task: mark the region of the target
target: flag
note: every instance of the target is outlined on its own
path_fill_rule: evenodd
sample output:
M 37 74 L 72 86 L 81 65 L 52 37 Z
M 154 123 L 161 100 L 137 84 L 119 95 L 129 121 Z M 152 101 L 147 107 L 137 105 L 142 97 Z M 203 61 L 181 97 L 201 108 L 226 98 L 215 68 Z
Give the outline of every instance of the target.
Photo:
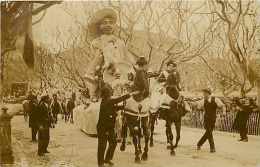
M 33 68 L 34 66 L 34 45 L 32 39 L 28 33 L 25 34 L 24 50 L 23 54 L 23 58 L 26 64 L 29 68 Z
M 34 68 L 34 47 L 32 35 L 32 4 L 27 2 L 27 5 L 25 9 L 27 10 L 25 15 L 24 18 L 25 19 L 24 26 L 25 27 L 24 32 L 25 39 L 24 40 L 23 57 L 24 61 L 29 68 Z

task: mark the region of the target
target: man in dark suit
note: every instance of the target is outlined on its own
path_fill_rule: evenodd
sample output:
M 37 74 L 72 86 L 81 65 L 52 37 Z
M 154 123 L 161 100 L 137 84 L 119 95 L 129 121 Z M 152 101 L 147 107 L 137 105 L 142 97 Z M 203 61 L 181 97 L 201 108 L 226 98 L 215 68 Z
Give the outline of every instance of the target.
M 259 111 L 258 110 L 258 108 L 254 100 L 252 99 L 245 99 L 243 104 L 239 101 L 240 100 L 236 98 L 235 101 L 238 106 L 240 109 L 237 114 L 234 123 L 233 127 L 238 130 L 239 130 L 240 136 L 240 137 L 239 141 L 246 142 L 248 142 L 248 138 L 247 134 L 248 132 L 247 123 L 251 113 Z
M 206 131 L 197 144 L 197 150 L 200 150 L 202 145 L 204 144 L 206 140 L 208 140 L 210 145 L 210 152 L 213 153 L 216 151 L 212 132 L 213 132 L 215 126 L 216 118 L 217 108 L 222 108 L 222 111 L 225 112 L 226 110 L 225 106 L 221 100 L 210 95 L 212 94 L 211 89 L 202 89 L 204 98 L 202 101 L 200 101 L 198 105 L 198 109 L 204 109 L 205 113 L 204 114 L 204 127 Z
M 117 98 L 111 98 L 112 94 L 113 96 L 113 91 L 111 86 L 107 84 L 105 84 L 103 88 L 101 90 L 101 94 L 102 100 L 100 106 L 99 119 L 97 124 L 98 146 L 98 154 L 97 152 L 98 165 L 99 167 L 103 167 L 105 162 L 106 163 L 111 166 L 113 165 L 112 159 L 114 154 L 115 149 L 117 144 L 115 130 L 115 123 L 117 114 L 116 112 L 123 109 L 123 106 L 118 106 L 117 104 L 131 97 L 131 95 L 127 94 Z M 109 148 L 108 146 L 107 152 L 106 149 L 107 143 L 108 142 L 109 144 Z M 104 159 L 105 152 L 106 151 L 106 156 Z M 137 92 L 133 92 L 132 95 L 136 93 Z
M 53 94 L 53 101 L 51 105 L 51 108 L 54 119 L 55 124 L 57 124 L 58 118 L 58 114 L 62 112 L 61 104 L 58 102 L 57 94 Z
M 39 104 L 38 123 L 39 128 L 38 143 L 38 154 L 39 156 L 43 156 L 45 153 L 49 153 L 49 150 L 48 152 L 47 148 L 49 144 L 50 136 L 49 128 L 50 130 L 51 124 L 51 120 L 49 104 L 49 96 L 47 95 L 43 95 Z
M 69 113 L 69 117 L 71 118 L 69 118 L 71 123 L 74 123 L 73 112 L 74 107 L 75 109 L 76 103 L 75 105 L 76 98 L 76 94 L 74 93 L 72 93 L 72 95 L 67 104 L 67 112 Z
M 29 127 L 31 128 L 32 138 L 32 142 L 36 142 L 36 136 L 38 132 L 38 127 L 39 129 L 37 121 L 39 119 L 38 116 L 38 104 L 37 97 L 32 95 L 33 96 L 30 96 L 28 107 L 29 109 Z

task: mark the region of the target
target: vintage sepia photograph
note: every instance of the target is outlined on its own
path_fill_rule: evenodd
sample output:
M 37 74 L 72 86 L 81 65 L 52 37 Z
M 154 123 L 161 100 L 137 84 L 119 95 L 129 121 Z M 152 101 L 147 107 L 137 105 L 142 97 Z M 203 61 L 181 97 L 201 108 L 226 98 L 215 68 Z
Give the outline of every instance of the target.
M 64 0 L 58 1 L 36 0 L 15 1 L 11 0 L 1 0 L 0 91 L 0 167 L 208 167 L 260 167 L 260 0 L 255 0 Z

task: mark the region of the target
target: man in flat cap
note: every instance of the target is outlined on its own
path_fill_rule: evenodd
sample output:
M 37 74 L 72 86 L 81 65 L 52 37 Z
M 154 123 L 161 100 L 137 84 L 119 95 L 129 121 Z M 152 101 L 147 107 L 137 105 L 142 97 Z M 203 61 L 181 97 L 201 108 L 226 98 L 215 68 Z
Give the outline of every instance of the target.
M 205 113 L 204 114 L 204 127 L 206 130 L 205 134 L 203 135 L 197 144 L 197 150 L 200 150 L 202 145 L 204 144 L 206 140 L 208 140 L 210 145 L 210 152 L 213 153 L 216 151 L 212 132 L 213 132 L 215 126 L 216 118 L 217 108 L 221 108 L 224 113 L 226 112 L 226 110 L 225 106 L 222 101 L 218 98 L 211 95 L 212 93 L 211 89 L 209 88 L 207 88 L 202 90 L 204 98 L 198 104 L 197 108 L 200 109 L 204 109 Z
M 166 70 L 162 72 L 162 75 L 161 73 L 158 79 L 161 82 L 165 82 L 165 87 L 169 87 L 176 86 L 180 92 L 181 88 L 180 83 L 180 75 L 178 71 L 177 70 L 177 65 L 173 60 L 169 60 L 166 64 L 167 68 Z
M 115 30 L 116 26 L 117 16 L 116 12 L 112 9 L 108 8 L 104 8 L 104 9 L 97 11 L 94 16 L 90 22 L 89 27 L 88 25 L 89 32 L 92 36 L 96 37 L 92 42 L 92 53 L 94 58 L 89 67 L 87 77 L 96 78 L 96 80 L 101 79 L 105 82 L 111 83 L 115 78 L 116 71 L 120 71 L 121 73 L 127 69 L 131 68 L 131 64 L 134 59 L 131 59 L 131 55 L 127 55 L 127 50 L 124 42 L 115 35 Z M 103 78 L 97 77 L 94 74 L 97 69 L 98 66 L 98 70 L 102 70 L 103 74 Z M 92 97 L 94 93 L 97 88 L 90 88 L 91 91 L 90 93 Z M 92 85 L 97 85 L 96 83 Z

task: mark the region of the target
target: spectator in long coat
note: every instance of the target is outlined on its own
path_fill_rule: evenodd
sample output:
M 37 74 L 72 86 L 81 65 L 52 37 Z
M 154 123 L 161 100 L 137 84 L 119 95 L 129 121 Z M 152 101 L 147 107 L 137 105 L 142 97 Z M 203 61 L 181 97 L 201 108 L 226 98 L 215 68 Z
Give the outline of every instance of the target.
M 62 109 L 61 105 L 58 101 L 57 94 L 54 94 L 53 96 L 53 100 L 51 106 L 52 113 L 54 118 L 54 123 L 57 124 L 58 120 L 58 114 L 61 113 L 62 113 Z
M 38 154 L 39 156 L 43 156 L 45 153 L 49 153 L 49 151 L 47 149 L 49 144 L 50 136 L 51 118 L 49 103 L 49 96 L 47 95 L 43 95 L 39 104 L 39 111 L 38 124 L 39 128 L 38 141 Z
M 37 121 L 39 116 L 38 113 L 38 104 L 37 97 L 35 96 L 31 96 L 29 102 L 28 106 L 29 114 L 29 127 L 31 128 L 32 138 L 32 142 L 36 142 L 37 141 L 36 136 L 38 132 L 38 128 L 39 129 Z
M 237 104 L 240 109 L 237 114 L 234 123 L 233 128 L 237 130 L 239 130 L 240 136 L 240 137 L 239 141 L 248 142 L 248 138 L 247 134 L 248 132 L 247 123 L 251 113 L 258 111 L 257 106 L 254 101 L 253 99 L 246 99 L 244 103 L 242 103 L 237 99 L 235 99 L 236 104 Z
M 74 123 L 73 112 L 74 107 L 75 109 L 76 103 L 75 105 L 76 98 L 76 94 L 74 93 L 72 93 L 72 95 L 67 104 L 67 111 L 69 114 L 71 124 L 72 123 Z

